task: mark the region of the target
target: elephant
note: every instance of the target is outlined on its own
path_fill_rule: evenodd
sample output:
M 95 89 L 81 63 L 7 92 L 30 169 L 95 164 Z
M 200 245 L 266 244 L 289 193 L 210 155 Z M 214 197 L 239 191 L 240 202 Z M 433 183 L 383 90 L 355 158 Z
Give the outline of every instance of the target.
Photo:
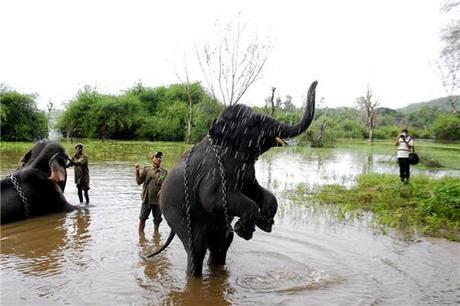
M 267 115 L 255 113 L 248 106 L 237 104 L 226 108 L 213 123 L 206 137 L 189 150 L 169 173 L 162 186 L 160 193 L 160 208 L 171 230 L 169 237 L 162 247 L 147 257 L 151 257 L 163 251 L 177 234 L 187 253 L 187 275 L 201 277 L 205 253 L 209 250 L 208 265 L 225 265 L 227 251 L 233 240 L 233 231 L 246 240 L 251 239 L 256 226 L 265 232 L 271 232 L 278 205 L 275 197 L 271 192 L 259 185 L 255 176 L 255 162 L 260 155 L 280 143 L 285 143 L 283 139 L 294 137 L 307 130 L 313 119 L 315 107 L 315 97 L 317 81 L 311 84 L 308 92 L 307 103 L 303 117 L 297 125 L 291 125 L 279 122 Z M 231 223 L 234 217 L 240 217 L 232 229 Z
M 66 166 L 67 168 L 68 158 L 62 145 L 53 141 L 42 140 L 36 143 L 21 159 L 19 167 L 11 174 L 0 181 L 1 195 L 1 224 L 9 223 L 23 220 L 29 218 L 57 212 L 77 210 L 77 207 L 67 202 L 63 193 L 65 188 L 67 177 Z

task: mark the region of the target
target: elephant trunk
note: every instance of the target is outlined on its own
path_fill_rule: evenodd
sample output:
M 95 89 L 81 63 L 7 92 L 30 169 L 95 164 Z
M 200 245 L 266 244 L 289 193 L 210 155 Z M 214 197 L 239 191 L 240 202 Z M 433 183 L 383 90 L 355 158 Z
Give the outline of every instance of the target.
M 279 134 L 280 138 L 289 138 L 297 136 L 306 130 L 310 125 L 312 121 L 314 116 L 315 106 L 315 101 L 316 87 L 318 82 L 314 81 L 310 86 L 308 91 L 307 102 L 305 109 L 304 115 L 302 119 L 299 123 L 295 125 L 291 125 L 280 123 L 280 132 Z

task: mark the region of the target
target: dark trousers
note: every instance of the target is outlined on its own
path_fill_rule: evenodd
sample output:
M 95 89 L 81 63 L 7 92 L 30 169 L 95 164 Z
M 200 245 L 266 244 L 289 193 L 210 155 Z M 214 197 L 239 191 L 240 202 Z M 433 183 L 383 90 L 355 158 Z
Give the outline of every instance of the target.
M 155 225 L 159 225 L 162 221 L 162 213 L 159 205 L 151 205 L 146 203 L 142 203 L 141 210 L 140 214 L 139 219 L 144 221 L 148 219 L 149 217 L 150 212 L 151 212 L 153 219 L 153 221 Z
M 89 205 L 89 199 L 88 190 L 83 190 L 80 188 L 78 188 L 78 196 L 81 204 L 82 202 L 83 204 L 83 191 L 85 196 L 85 197 L 87 205 L 88 203 Z
M 153 205 L 152 207 L 152 211 L 153 221 L 155 225 L 159 225 L 162 221 L 162 213 L 159 205 Z
M 410 174 L 410 168 L 409 159 L 407 158 L 398 158 L 398 162 L 400 170 L 400 177 L 402 182 L 406 182 L 406 184 L 409 180 Z

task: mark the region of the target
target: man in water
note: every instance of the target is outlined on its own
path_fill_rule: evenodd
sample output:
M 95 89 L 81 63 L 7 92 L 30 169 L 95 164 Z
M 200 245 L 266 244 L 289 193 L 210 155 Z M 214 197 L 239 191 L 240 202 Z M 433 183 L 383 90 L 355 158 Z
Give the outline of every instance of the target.
M 159 204 L 159 199 L 161 186 L 167 175 L 167 171 L 160 167 L 162 159 L 162 152 L 156 152 L 151 155 L 152 165 L 146 166 L 141 170 L 139 164 L 135 164 L 136 174 L 136 181 L 138 185 L 143 184 L 142 197 L 142 204 L 139 219 L 139 225 L 138 229 L 139 233 L 144 233 L 145 223 L 151 211 L 152 213 L 155 231 L 157 231 L 162 220 L 161 212 Z
M 83 153 L 83 144 L 79 143 L 75 145 L 75 152 L 70 159 L 71 161 L 71 166 L 74 166 L 75 179 L 75 183 L 78 190 L 78 196 L 81 205 L 83 202 L 83 190 L 87 206 L 89 203 L 89 199 L 88 190 L 90 189 L 89 184 L 89 176 L 88 159 L 87 155 Z

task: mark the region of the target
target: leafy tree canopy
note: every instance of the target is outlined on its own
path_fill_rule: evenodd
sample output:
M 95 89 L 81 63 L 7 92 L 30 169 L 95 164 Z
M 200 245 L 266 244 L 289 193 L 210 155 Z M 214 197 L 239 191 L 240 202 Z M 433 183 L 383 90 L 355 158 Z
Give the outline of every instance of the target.
M 38 110 L 34 95 L 21 94 L 4 86 L 0 86 L 0 115 L 1 119 L 0 123 L 1 135 L 1 139 L 5 141 L 33 141 L 45 138 L 48 136 L 48 125 L 47 118 L 44 112 Z

